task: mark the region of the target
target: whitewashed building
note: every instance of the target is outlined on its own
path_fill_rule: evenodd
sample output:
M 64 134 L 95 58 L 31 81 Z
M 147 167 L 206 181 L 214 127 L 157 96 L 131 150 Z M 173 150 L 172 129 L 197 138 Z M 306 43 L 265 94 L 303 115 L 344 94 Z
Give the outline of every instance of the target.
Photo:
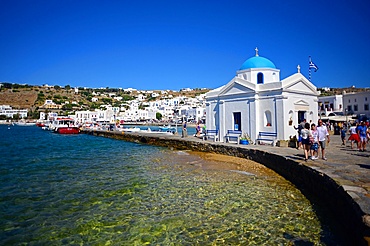
M 290 136 L 298 134 L 294 127 L 303 119 L 307 119 L 307 122 L 317 122 L 318 116 L 318 98 L 319 93 L 314 85 L 300 73 L 300 66 L 297 67 L 298 72 L 280 81 L 280 70 L 276 68 L 275 64 L 268 59 L 258 55 L 258 50 L 256 47 L 256 55 L 246 60 L 242 65 L 240 69 L 236 71 L 236 76 L 229 81 L 226 85 L 211 91 L 206 94 L 206 123 L 207 129 L 219 129 L 220 141 L 224 141 L 224 136 L 226 136 L 228 130 L 237 130 L 248 134 L 254 142 L 257 139 L 260 132 L 269 132 L 278 134 L 276 140 L 288 140 Z
M 361 118 L 365 116 L 370 119 L 370 91 L 363 91 L 365 92 L 351 93 L 344 93 L 343 96 L 343 104 L 346 114 L 354 114 L 358 117 L 356 118 Z
M 21 118 L 27 118 L 28 112 L 28 110 L 26 109 L 14 109 L 9 105 L 0 105 L 0 115 L 5 115 L 7 117 L 14 118 L 15 115 L 18 115 L 20 119 Z
M 318 97 L 319 113 L 319 115 L 324 116 L 331 116 L 332 114 L 339 113 L 339 112 L 344 113 L 343 104 L 343 95 L 331 95 L 333 96 L 328 96 Z

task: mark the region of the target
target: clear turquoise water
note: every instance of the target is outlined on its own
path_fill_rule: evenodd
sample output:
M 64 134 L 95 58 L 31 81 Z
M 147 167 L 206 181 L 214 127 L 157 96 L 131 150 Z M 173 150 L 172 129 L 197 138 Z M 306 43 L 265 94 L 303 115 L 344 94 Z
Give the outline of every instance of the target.
M 199 156 L 163 148 L 85 135 L 59 135 L 44 131 L 36 127 L 11 127 L 0 125 L 0 150 L 2 154 L 0 165 L 0 245 L 133 245 L 291 245 L 297 242 L 310 242 L 316 245 L 322 245 L 321 236 L 323 232 L 320 223 L 309 202 L 296 188 L 279 176 L 259 174 L 255 175 L 232 171 L 238 168 L 231 165 L 221 169 L 215 168 L 218 162 L 202 160 Z

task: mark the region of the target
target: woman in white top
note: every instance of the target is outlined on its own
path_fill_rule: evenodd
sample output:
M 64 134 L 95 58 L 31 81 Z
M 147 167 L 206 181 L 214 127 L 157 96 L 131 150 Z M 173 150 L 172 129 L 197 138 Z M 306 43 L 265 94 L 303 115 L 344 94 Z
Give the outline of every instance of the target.
M 316 125 L 314 123 L 311 125 L 311 129 L 312 139 L 310 150 L 311 150 L 311 159 L 313 160 L 318 159 L 318 147 L 319 149 L 318 142 L 318 133 L 316 129 Z
M 352 125 L 349 130 L 350 134 L 350 136 L 348 140 L 351 141 L 351 149 L 353 149 L 353 143 L 354 141 L 357 145 L 358 150 L 359 148 L 359 146 L 360 138 L 357 132 L 357 130 L 358 122 L 356 125 Z
M 310 137 L 312 136 L 310 130 L 310 125 L 309 123 L 305 123 L 304 127 L 305 128 L 301 130 L 302 143 L 304 151 L 305 159 L 306 162 L 308 159 L 308 152 L 309 154 L 311 144 L 310 143 Z

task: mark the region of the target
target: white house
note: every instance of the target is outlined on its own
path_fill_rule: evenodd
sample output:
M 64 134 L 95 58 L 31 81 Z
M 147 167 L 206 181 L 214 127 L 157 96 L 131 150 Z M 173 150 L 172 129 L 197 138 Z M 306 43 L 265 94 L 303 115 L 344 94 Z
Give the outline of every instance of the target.
M 334 95 L 330 96 L 318 97 L 319 113 L 320 114 L 323 116 L 330 116 L 331 114 L 336 112 L 336 113 L 340 112 L 344 113 L 343 106 L 343 95 Z
M 356 114 L 358 118 L 363 118 L 361 117 L 365 116 L 370 119 L 370 91 L 363 91 L 365 92 L 351 93 L 347 93 L 343 94 L 343 106 L 345 110 L 346 114 Z
M 268 59 L 258 55 L 258 50 L 256 47 L 256 55 L 246 60 L 242 65 L 240 69 L 236 71 L 236 76 L 225 85 L 221 87 L 211 91 L 206 94 L 206 123 L 207 129 L 219 129 L 220 141 L 222 141 L 228 130 L 237 130 L 248 134 L 253 141 L 258 138 L 259 132 L 269 132 L 277 134 L 277 140 L 288 140 L 290 136 L 298 134 L 294 127 L 303 119 L 307 119 L 307 122 L 317 122 L 318 116 L 318 98 L 319 93 L 314 85 L 300 73 L 300 67 L 298 66 L 298 72 L 280 81 L 280 70 L 276 68 L 273 62 Z
M 14 118 L 15 115 L 18 115 L 20 119 L 21 118 L 27 118 L 28 112 L 28 110 L 26 109 L 14 109 L 9 105 L 0 105 L 0 115 L 5 115 L 7 117 Z

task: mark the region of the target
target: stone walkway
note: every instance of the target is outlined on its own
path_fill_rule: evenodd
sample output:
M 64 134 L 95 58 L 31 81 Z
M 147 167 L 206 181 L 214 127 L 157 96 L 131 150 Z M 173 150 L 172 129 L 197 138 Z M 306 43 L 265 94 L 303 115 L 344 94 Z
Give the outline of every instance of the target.
M 308 166 L 320 172 L 324 173 L 341 185 L 347 192 L 360 206 L 363 212 L 370 215 L 370 142 L 367 147 L 367 151 L 361 152 L 355 149 L 351 149 L 351 146 L 349 142 L 344 146 L 343 146 L 339 135 L 330 135 L 330 143 L 327 145 L 326 152 L 327 161 L 321 159 L 304 161 L 304 154 L 302 149 L 298 150 L 294 148 L 284 147 L 275 147 L 268 145 L 238 145 L 240 147 L 257 149 L 279 155 L 281 155 L 299 162 L 304 165 Z M 236 145 L 236 144 L 219 143 L 223 145 Z M 368 224 L 370 227 L 370 217 L 368 217 Z M 195 137 L 188 137 L 194 141 Z

